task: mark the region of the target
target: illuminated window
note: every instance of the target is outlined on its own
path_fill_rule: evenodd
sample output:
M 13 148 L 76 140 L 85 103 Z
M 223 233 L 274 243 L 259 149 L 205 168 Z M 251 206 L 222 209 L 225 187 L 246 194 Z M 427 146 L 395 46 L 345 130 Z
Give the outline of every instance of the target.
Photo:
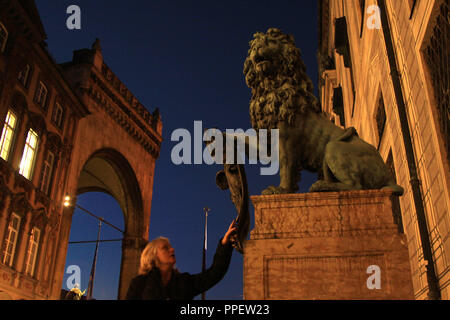
M 4 52 L 4 48 L 5 49 L 8 37 L 8 32 L 4 25 L 0 22 L 0 53 Z
M 28 132 L 22 159 L 20 164 L 19 173 L 28 179 L 31 179 L 31 175 L 33 167 L 37 149 L 38 140 L 38 136 L 34 130 L 30 129 Z
M 53 112 L 52 117 L 52 121 L 60 128 L 61 128 L 63 116 L 63 110 L 62 106 L 58 103 L 56 103 Z
M 18 75 L 18 80 L 26 87 L 27 85 L 30 72 L 31 68 L 29 64 L 28 64 L 24 67 L 25 68 L 21 70 Z
M 34 227 L 30 235 L 27 252 L 25 265 L 26 265 L 25 273 L 28 275 L 32 276 L 34 275 L 35 265 L 37 254 L 40 236 L 40 231 L 38 228 Z
M 3 262 L 5 265 L 12 266 L 14 256 L 19 232 L 20 222 L 20 217 L 13 213 L 7 230 L 5 239 L 3 255 Z
M 0 157 L 7 161 L 9 156 L 17 124 L 17 118 L 13 112 L 9 110 L 6 117 L 3 128 L 0 143 Z
M 41 182 L 40 186 L 40 190 L 46 194 L 48 195 L 49 193 L 54 162 L 54 155 L 52 152 L 48 152 L 43 165 Z
M 43 107 L 47 106 L 46 105 L 47 96 L 48 92 L 47 87 L 41 82 L 39 82 L 36 92 L 35 99 L 36 102 Z

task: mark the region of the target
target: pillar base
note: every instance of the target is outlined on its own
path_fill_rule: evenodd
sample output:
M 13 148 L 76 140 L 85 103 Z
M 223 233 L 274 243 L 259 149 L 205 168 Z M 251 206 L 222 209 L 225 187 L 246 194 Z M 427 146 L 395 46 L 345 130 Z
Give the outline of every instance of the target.
M 345 299 L 414 299 L 407 246 L 405 235 L 398 233 L 398 228 L 394 223 L 391 202 L 391 191 L 366 190 L 358 191 L 251 196 L 255 209 L 255 225 L 245 246 L 244 257 L 244 299 L 256 300 Z

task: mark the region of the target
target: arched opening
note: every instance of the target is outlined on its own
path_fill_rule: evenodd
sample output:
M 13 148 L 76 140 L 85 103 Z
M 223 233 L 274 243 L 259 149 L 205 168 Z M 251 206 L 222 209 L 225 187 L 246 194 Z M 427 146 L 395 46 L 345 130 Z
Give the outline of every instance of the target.
M 93 153 L 85 163 L 79 174 L 76 199 L 71 199 L 71 205 L 73 209 L 68 248 L 62 286 L 63 291 L 71 289 L 75 283 L 79 283 L 81 291 L 87 289 L 94 259 L 95 249 L 98 242 L 97 258 L 94 287 L 92 298 L 97 299 L 115 299 L 123 297 L 126 291 L 128 284 L 138 267 L 140 251 L 140 243 L 144 229 L 141 192 L 134 172 L 129 163 L 124 156 L 114 149 L 102 149 Z M 61 292 L 62 299 L 65 292 Z
M 125 221 L 129 221 L 130 215 L 142 213 L 142 200 L 139 186 L 132 168 L 124 156 L 114 149 L 103 149 L 96 152 L 87 160 L 82 169 L 78 180 L 77 195 L 82 193 L 94 191 L 103 192 L 109 194 L 117 200 L 125 216 Z M 138 226 L 125 224 L 125 228 L 135 228 Z M 133 217 L 136 218 L 143 218 L 141 217 Z
M 118 293 L 121 261 L 122 255 L 122 242 L 123 234 L 104 222 L 99 226 L 99 220 L 79 208 L 84 208 L 123 230 L 124 226 L 124 218 L 123 213 L 117 201 L 111 196 L 105 193 L 97 192 L 86 192 L 78 196 L 73 215 L 64 275 L 62 287 L 62 298 L 77 282 L 81 291 L 86 290 L 85 296 L 87 296 L 94 259 L 96 260 L 92 294 L 92 298 L 98 300 L 117 300 Z M 97 247 L 96 241 L 98 236 L 100 240 Z M 75 273 L 79 271 L 79 276 Z

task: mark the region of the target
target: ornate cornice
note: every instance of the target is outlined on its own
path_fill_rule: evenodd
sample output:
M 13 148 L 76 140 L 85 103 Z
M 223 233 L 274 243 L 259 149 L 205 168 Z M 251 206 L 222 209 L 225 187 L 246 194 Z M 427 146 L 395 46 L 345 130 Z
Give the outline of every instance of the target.
M 15 172 L 14 187 L 14 189 L 18 188 L 22 188 L 28 196 L 30 199 L 32 190 L 35 188 L 32 182 L 26 178 L 22 176 L 19 172 Z
M 31 226 L 33 227 L 37 227 L 43 231 L 49 221 L 48 214 L 47 216 L 47 211 L 45 208 L 41 207 L 32 211 Z
M 62 151 L 63 147 L 63 143 L 62 143 L 60 135 L 53 132 L 48 132 L 47 137 L 46 145 L 49 151 L 53 152 L 56 156 L 57 155 Z
M 48 210 L 51 201 L 49 197 L 41 191 L 38 189 L 36 189 L 35 196 L 35 204 L 40 203 Z
M 11 192 L 8 187 L 3 176 L 1 174 L 0 176 L 0 218 L 2 215 L 2 213 L 6 203 L 6 199 L 10 194 L 11 196 Z
M 140 143 L 142 147 L 156 158 L 159 156 L 162 138 L 149 130 L 120 100 L 113 92 L 111 92 L 99 77 L 95 73 L 91 73 L 91 79 L 93 83 L 87 90 L 87 94 L 103 108 L 111 117 L 117 123 L 136 140 Z M 112 100 L 117 107 L 108 102 L 109 99 Z
M 155 110 L 156 112 L 152 115 L 138 100 L 127 88 L 103 61 L 101 72 L 103 77 L 121 96 L 138 114 L 146 123 L 153 127 L 154 130 L 156 130 L 155 124 L 160 120 L 159 111 Z
M 43 136 L 46 132 L 47 134 L 47 129 L 45 119 L 41 114 L 29 111 L 28 113 L 29 119 L 28 127 L 32 128 L 37 131 L 38 135 Z
M 9 163 L 7 163 L 4 159 L 0 158 L 0 177 L 4 177 L 4 180 L 6 184 L 8 183 L 13 170 Z
M 7 12 L 12 17 L 11 21 L 13 21 L 16 25 L 19 32 L 29 41 L 35 42 L 40 42 L 46 39 L 46 35 L 38 14 L 36 9 L 30 10 L 30 5 L 35 6 L 31 3 L 26 6 L 22 6 L 22 2 L 14 0 L 2 0 L 0 3 L 0 7 L 1 11 Z
M 10 213 L 13 212 L 23 217 L 25 217 L 26 213 L 32 209 L 32 207 L 29 202 L 27 194 L 24 192 L 13 194 L 9 208 Z
M 16 90 L 15 90 L 13 94 L 13 96 L 10 105 L 18 114 L 19 117 L 21 117 L 24 113 L 28 111 L 28 108 L 25 96 L 20 92 Z

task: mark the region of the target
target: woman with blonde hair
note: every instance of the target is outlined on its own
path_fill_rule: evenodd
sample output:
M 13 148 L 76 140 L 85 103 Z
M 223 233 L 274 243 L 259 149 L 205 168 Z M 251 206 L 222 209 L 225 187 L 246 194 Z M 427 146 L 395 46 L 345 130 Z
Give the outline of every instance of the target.
M 224 276 L 228 269 L 232 254 L 231 235 L 236 232 L 236 228 L 235 221 L 233 221 L 222 239 L 220 240 L 215 253 L 213 262 L 210 268 L 198 274 L 192 275 L 188 273 L 180 273 L 175 267 L 176 260 L 175 255 L 175 251 L 167 238 L 161 237 L 155 239 L 148 243 L 141 255 L 139 273 L 131 282 L 125 299 L 129 300 L 188 300 L 209 289 L 219 282 Z

